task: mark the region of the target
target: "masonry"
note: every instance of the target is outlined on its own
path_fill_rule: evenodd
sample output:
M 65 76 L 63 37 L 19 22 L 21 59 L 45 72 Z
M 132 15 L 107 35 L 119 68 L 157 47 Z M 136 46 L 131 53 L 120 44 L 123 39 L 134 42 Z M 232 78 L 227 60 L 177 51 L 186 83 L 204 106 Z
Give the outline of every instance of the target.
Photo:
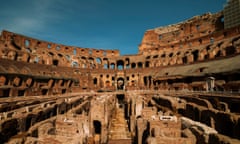
M 179 23 L 147 30 L 144 34 L 137 55 L 120 55 L 119 50 L 107 50 L 69 46 L 36 39 L 4 30 L 0 37 L 0 143 L 94 143 L 147 143 L 152 144 L 175 143 L 185 143 L 189 144 L 198 143 L 240 143 L 240 137 L 240 47 L 240 25 L 224 28 L 224 15 L 222 11 L 214 14 L 208 13 L 194 17 Z

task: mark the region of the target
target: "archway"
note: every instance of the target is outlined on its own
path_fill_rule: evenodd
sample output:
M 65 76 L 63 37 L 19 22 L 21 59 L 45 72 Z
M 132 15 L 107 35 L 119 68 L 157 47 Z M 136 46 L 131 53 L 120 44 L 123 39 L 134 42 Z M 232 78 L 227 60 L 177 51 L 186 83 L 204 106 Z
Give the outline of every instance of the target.
M 124 68 L 124 61 L 122 60 L 118 60 L 117 63 L 117 69 L 119 70 L 123 70 Z
M 101 134 L 101 122 L 97 120 L 94 120 L 93 123 L 94 129 L 94 133 L 97 134 Z
M 120 90 L 124 90 L 124 78 L 121 77 L 117 79 L 117 89 Z

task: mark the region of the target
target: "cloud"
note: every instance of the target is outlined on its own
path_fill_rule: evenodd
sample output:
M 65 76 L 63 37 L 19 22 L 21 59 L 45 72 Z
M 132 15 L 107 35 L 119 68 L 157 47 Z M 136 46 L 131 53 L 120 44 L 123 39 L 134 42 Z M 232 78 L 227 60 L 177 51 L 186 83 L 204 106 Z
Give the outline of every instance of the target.
M 3 2 L 3 7 L 0 6 L 0 15 L 1 19 L 0 24 L 0 28 L 9 30 L 14 32 L 23 34 L 36 35 L 41 31 L 47 31 L 49 24 L 54 23 L 55 23 L 61 20 L 61 13 L 58 13 L 54 8 L 57 2 L 57 0 L 40 0 L 42 1 L 34 0 L 30 1 L 26 0 L 21 1 L 21 3 L 18 2 L 20 1 L 14 0 L 17 4 L 14 5 L 12 1 L 8 2 L 9 1 Z

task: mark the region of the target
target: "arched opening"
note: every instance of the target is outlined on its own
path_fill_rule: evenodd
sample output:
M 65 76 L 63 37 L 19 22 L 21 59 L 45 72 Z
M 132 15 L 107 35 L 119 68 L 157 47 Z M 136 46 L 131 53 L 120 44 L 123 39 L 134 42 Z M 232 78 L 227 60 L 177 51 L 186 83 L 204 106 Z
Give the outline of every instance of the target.
M 77 55 L 77 51 L 75 47 L 74 49 L 73 51 L 73 55 L 77 56 L 75 55 Z
M 102 62 L 101 58 L 96 58 L 96 63 L 98 64 L 102 64 Z
M 79 66 L 78 62 L 74 61 L 72 63 L 72 67 L 74 67 L 78 68 Z
M 147 86 L 148 82 L 147 76 L 144 76 L 143 80 L 144 82 L 144 86 Z
M 97 134 L 101 134 L 101 122 L 97 120 L 94 120 L 93 123 L 94 129 L 94 133 Z
M 109 69 L 109 63 L 107 58 L 103 58 L 103 61 L 104 69 Z
M 24 96 L 25 94 L 25 90 L 18 90 L 18 96 Z
M 25 42 L 25 47 L 29 47 L 30 43 L 30 41 L 26 39 Z
M 124 61 L 122 60 L 118 60 L 117 63 L 117 69 L 119 70 L 123 70 L 124 68 Z
M 60 46 L 56 46 L 56 50 L 60 50 Z
M 134 63 L 132 63 L 131 66 L 131 68 L 136 68 L 136 64 Z
M 110 64 L 110 69 L 115 69 L 115 64 L 113 63 Z
M 58 60 L 54 59 L 52 63 L 54 64 L 52 65 L 58 66 Z
M 165 52 L 164 54 L 161 55 L 162 58 L 165 58 L 166 56 Z
M 48 44 L 47 47 L 49 50 L 51 48 L 51 44 Z
M 138 62 L 138 68 L 142 68 L 142 64 L 143 66 L 142 62 Z
M 48 93 L 48 89 L 42 89 L 41 93 L 43 94 L 41 95 L 47 95 Z
M 126 121 L 129 117 L 129 109 L 128 104 L 125 100 L 125 95 L 123 94 L 117 94 L 116 97 L 117 97 L 118 107 L 123 110 L 124 110 L 124 117 Z
M 108 64 L 104 64 L 103 67 L 104 69 L 108 69 Z
M 126 63 L 125 68 L 125 69 L 129 69 L 130 67 L 130 59 L 128 58 L 125 59 L 125 65 Z
M 150 62 L 148 60 L 147 62 L 146 60 L 145 65 L 146 68 L 150 66 Z
M 118 103 L 120 108 L 124 107 L 123 106 L 125 97 L 124 94 L 119 94 L 115 95 L 117 96 Z
M 69 61 L 71 61 L 71 57 L 68 55 L 66 55 L 65 58 Z M 61 57 L 63 56 L 61 54 L 57 54 Z
M 200 51 L 196 50 L 192 52 L 193 56 L 194 62 L 198 60 L 199 52 Z
M 93 80 L 93 84 L 96 85 L 97 85 L 97 78 L 94 78 Z
M 187 56 L 186 56 L 182 58 L 183 64 L 185 64 L 189 61 L 187 61 Z
M 118 78 L 117 81 L 117 89 L 120 90 L 124 90 L 124 78 L 120 77 L 122 78 Z

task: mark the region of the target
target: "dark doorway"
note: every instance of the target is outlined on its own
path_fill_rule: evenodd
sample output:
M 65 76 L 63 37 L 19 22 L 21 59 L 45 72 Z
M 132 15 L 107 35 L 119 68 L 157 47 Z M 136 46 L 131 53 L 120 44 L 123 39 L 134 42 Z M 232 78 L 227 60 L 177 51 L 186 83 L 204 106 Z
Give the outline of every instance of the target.
M 101 134 L 101 122 L 97 120 L 94 120 L 93 122 L 94 130 L 95 134 Z
M 18 96 L 24 96 L 25 94 L 25 90 L 18 90 Z
M 53 65 L 58 66 L 58 60 L 53 60 Z
M 117 94 L 118 104 L 120 104 L 120 106 L 124 104 L 124 96 L 125 98 L 124 94 Z

